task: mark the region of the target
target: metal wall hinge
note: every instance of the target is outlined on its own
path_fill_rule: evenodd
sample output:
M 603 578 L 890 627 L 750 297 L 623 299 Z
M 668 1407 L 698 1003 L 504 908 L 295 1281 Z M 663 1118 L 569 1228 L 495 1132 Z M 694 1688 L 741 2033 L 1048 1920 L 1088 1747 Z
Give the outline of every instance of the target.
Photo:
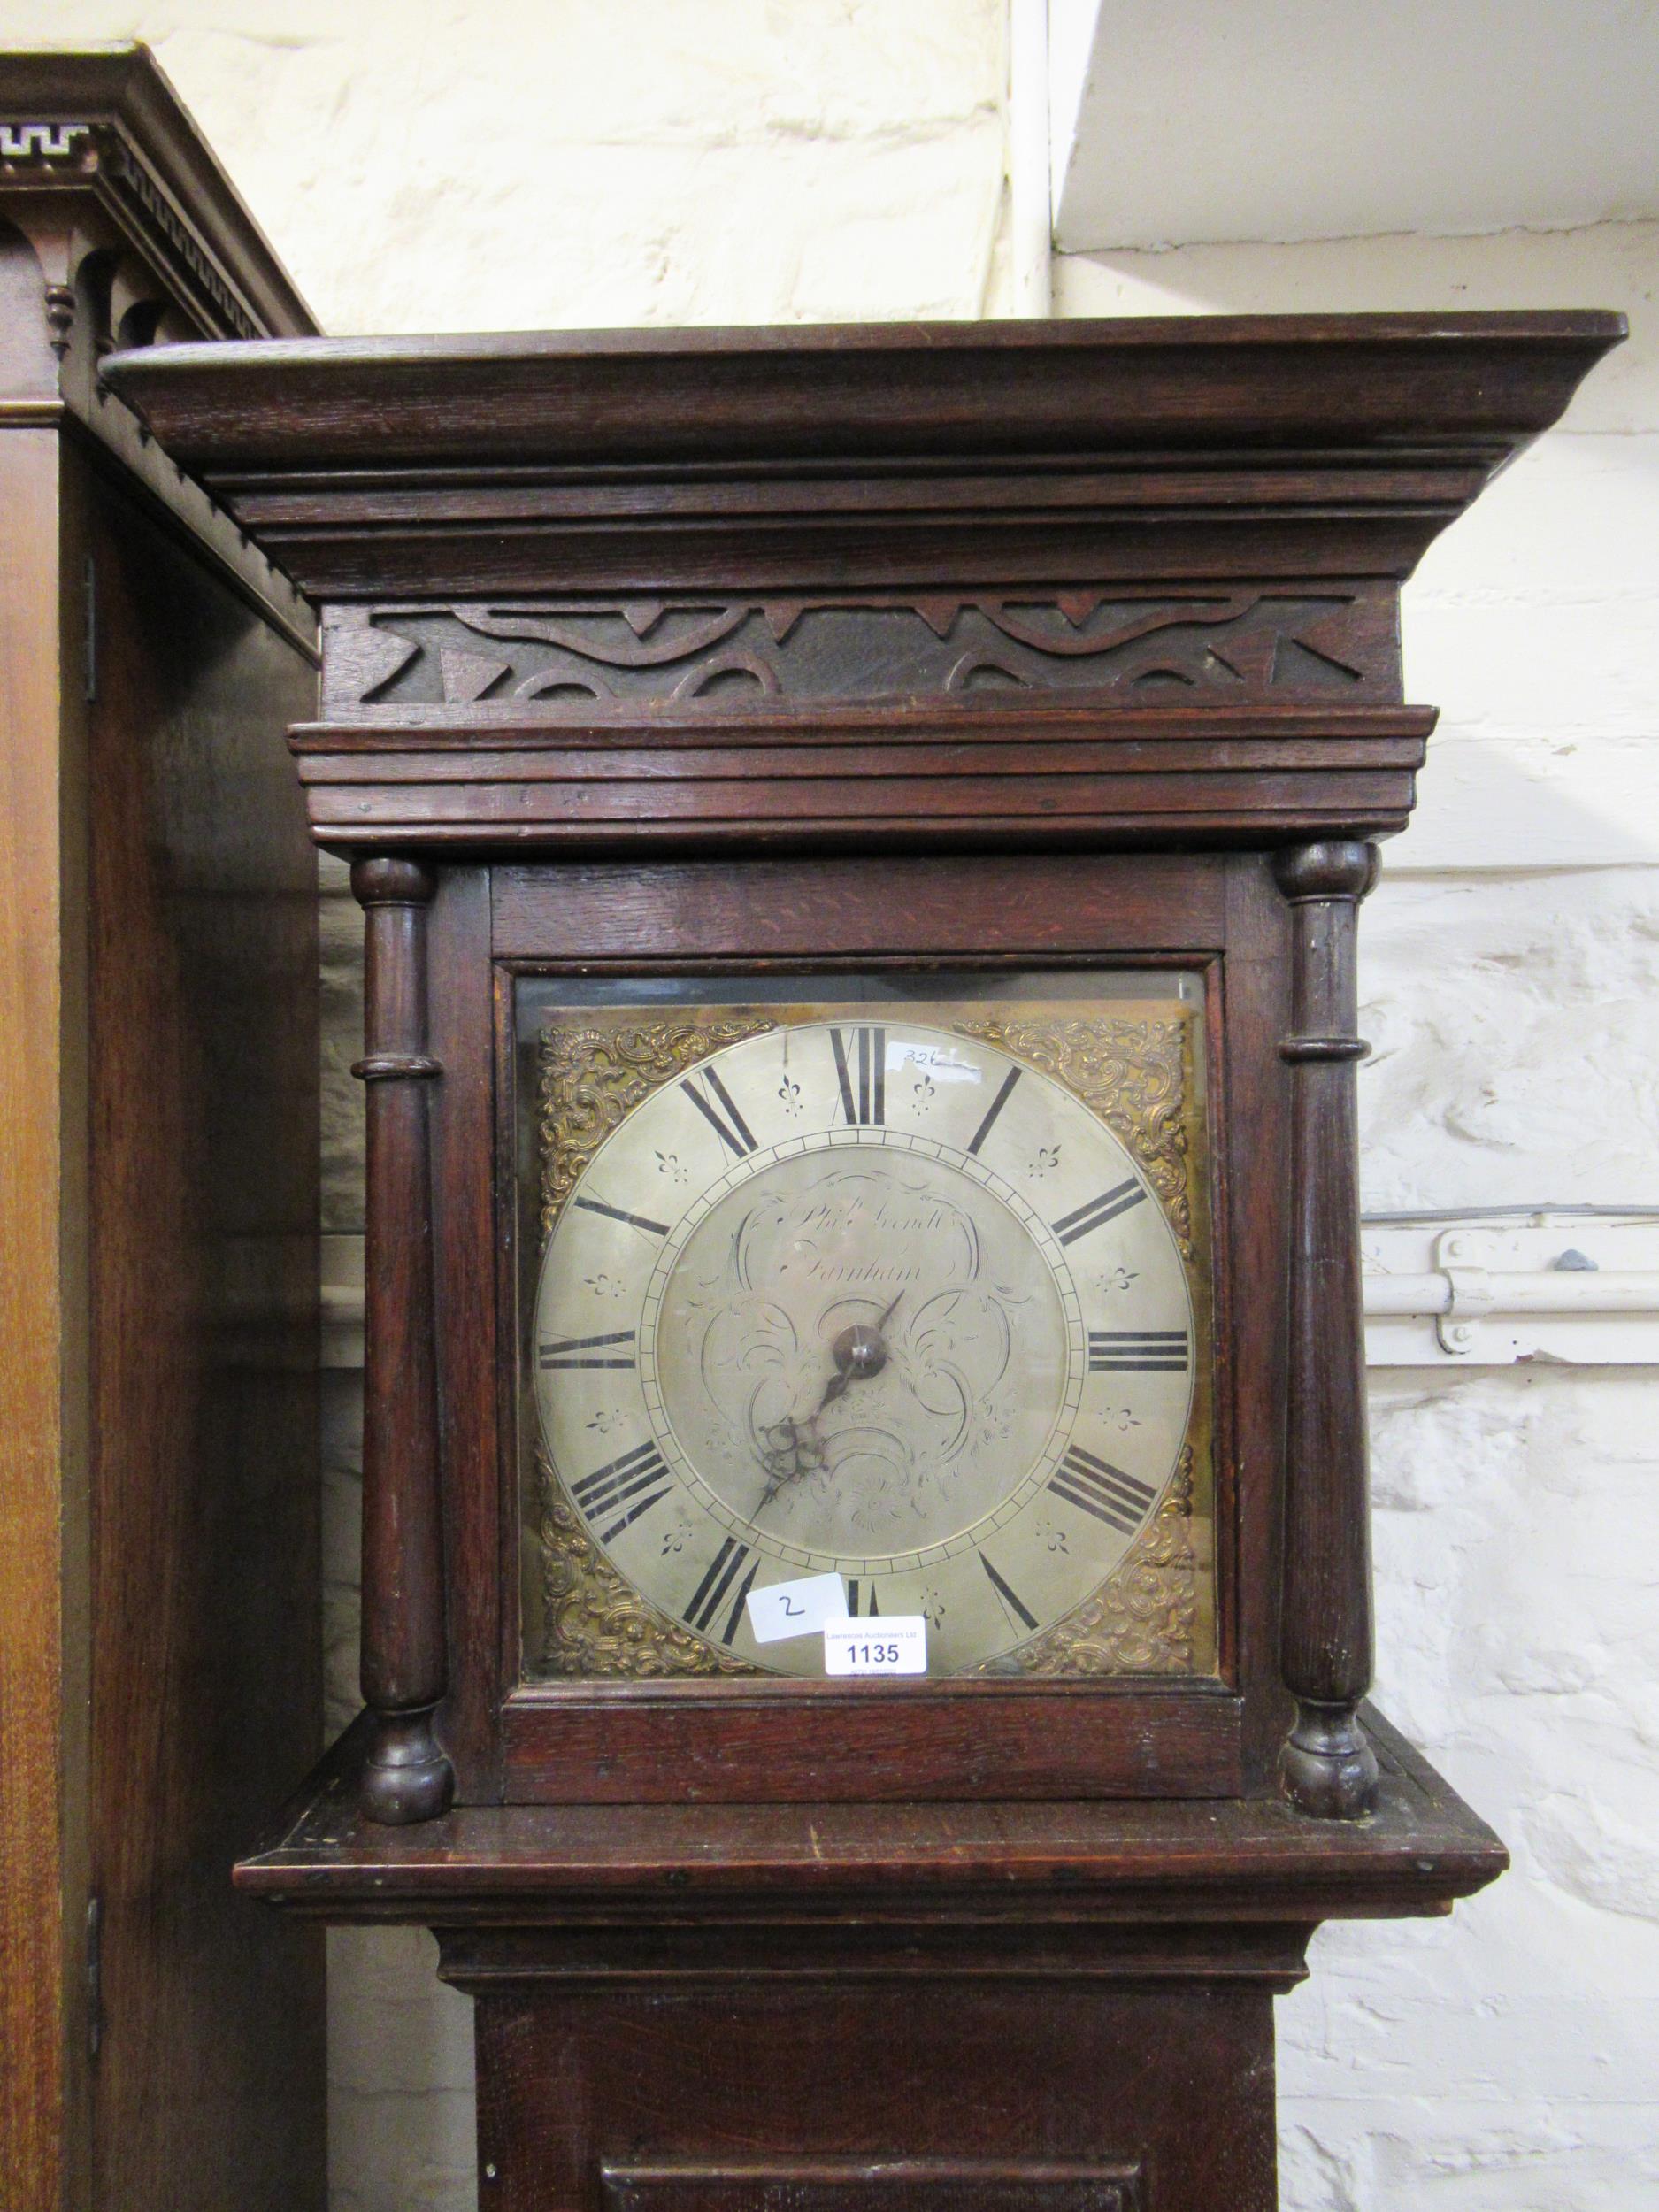
M 1369 1218 L 1363 1227 L 1367 1358 L 1370 1365 L 1503 1365 L 1528 1362 L 1582 1365 L 1659 1364 L 1659 1213 L 1570 1208 L 1453 1219 L 1442 1217 Z

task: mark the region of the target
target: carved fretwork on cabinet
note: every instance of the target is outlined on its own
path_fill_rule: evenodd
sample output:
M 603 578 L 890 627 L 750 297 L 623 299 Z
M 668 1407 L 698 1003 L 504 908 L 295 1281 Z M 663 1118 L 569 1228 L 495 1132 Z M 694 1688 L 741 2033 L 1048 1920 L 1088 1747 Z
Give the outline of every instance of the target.
M 1405 826 L 1433 714 L 1401 698 L 1398 589 L 1431 540 L 1564 404 L 1621 321 L 1564 313 L 941 326 L 165 348 L 110 358 L 105 382 L 323 618 L 322 711 L 289 733 L 317 841 L 349 859 L 370 930 L 370 1178 L 363 1717 L 238 1878 L 288 1912 L 429 1924 L 449 1979 L 476 1994 L 483 2201 L 644 2211 L 1264 2212 L 1274 2201 L 1271 2008 L 1325 1916 L 1442 1912 L 1502 1870 L 1503 1847 L 1365 1704 L 1372 1662 L 1356 1176 L 1355 925 L 1383 840 Z M 910 1636 L 925 1672 L 846 1680 L 788 1619 L 827 1583 L 857 1667 L 890 1667 Z

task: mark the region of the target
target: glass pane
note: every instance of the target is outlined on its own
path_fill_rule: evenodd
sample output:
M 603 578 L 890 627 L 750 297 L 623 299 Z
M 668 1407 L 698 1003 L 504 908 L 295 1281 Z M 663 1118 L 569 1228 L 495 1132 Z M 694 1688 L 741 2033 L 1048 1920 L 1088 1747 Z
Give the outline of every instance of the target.
M 1215 1669 L 1210 1167 L 1202 977 L 1189 971 L 1128 970 L 611 979 L 519 978 L 516 988 L 519 1233 L 521 1588 L 526 1680 L 823 1675 L 822 1632 L 760 1639 L 749 1598 L 793 1581 L 833 1576 L 853 1615 L 925 1619 L 929 1676 L 1202 1675 Z

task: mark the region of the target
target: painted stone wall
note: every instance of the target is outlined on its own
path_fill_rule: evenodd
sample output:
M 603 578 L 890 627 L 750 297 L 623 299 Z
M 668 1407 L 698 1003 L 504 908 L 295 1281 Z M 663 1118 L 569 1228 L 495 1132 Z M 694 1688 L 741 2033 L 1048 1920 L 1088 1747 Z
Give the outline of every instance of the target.
M 979 315 L 992 298 L 1002 187 L 1002 0 L 0 0 L 0 41 L 18 45 L 141 36 L 151 46 L 330 334 Z
M 141 37 L 150 40 L 327 328 L 345 332 L 985 314 L 1006 311 L 1002 0 L 0 0 L 0 40 Z M 1659 1198 L 1659 228 L 1632 227 L 1461 241 L 1390 240 L 1064 258 L 1055 270 L 1058 313 L 1542 304 L 1624 306 L 1637 335 L 1594 379 L 1563 431 L 1523 460 L 1431 554 L 1407 607 L 1409 695 L 1443 705 L 1417 823 L 1394 847 L 1364 933 L 1365 1197 L 1374 1210 Z M 1281 2008 L 1285 2204 L 1293 2212 L 1641 2212 L 1659 2197 L 1651 2016 L 1659 1975 L 1659 1612 L 1655 1495 L 1659 1381 L 1650 1370 L 1392 1371 L 1374 1391 L 1381 1699 L 1511 1842 L 1517 1871 L 1447 1923 L 1326 1930 L 1311 1983 Z M 473 2202 L 470 2008 L 435 1983 L 424 1934 L 361 1930 L 331 1939 L 334 2212 L 457 2212 Z M 357 923 L 338 871 L 325 868 L 327 1229 L 360 1226 Z M 358 1418 L 355 1377 L 334 1376 L 327 1402 L 330 1723 L 354 1709 Z
M 1659 1204 L 1659 225 L 1609 225 L 1576 232 L 1448 240 L 1401 238 L 1060 258 L 1056 311 L 1067 314 L 1609 305 L 1630 312 L 1632 340 L 1594 374 L 1567 417 L 1432 549 L 1406 596 L 1407 696 L 1442 707 L 1411 829 L 1390 846 L 1362 928 L 1363 1192 L 1368 1211 L 1555 1203 Z M 1372 1378 L 1379 1701 L 1507 1839 L 1515 1870 L 1446 1922 L 1326 1928 L 1314 1946 L 1314 1978 L 1279 2008 L 1286 2212 L 1636 2212 L 1659 2197 L 1653 1987 L 1659 1970 L 1659 1373 L 1536 1366 L 1502 1371 L 1390 1371 Z

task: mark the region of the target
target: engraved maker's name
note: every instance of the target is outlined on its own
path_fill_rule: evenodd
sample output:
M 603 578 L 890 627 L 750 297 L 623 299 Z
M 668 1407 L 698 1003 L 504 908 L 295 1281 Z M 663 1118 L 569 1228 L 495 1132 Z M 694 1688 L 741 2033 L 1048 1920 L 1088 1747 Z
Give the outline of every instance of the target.
M 827 1283 L 900 1284 L 918 1279 L 923 1270 L 913 1251 L 870 1254 L 869 1240 L 935 1237 L 953 1226 L 953 1209 L 942 1202 L 926 1200 L 885 1199 L 872 1204 L 860 1195 L 839 1200 L 821 1200 L 804 1210 L 797 1233 L 796 1251 L 804 1273 L 813 1280 Z M 845 1256 L 848 1242 L 866 1248 L 856 1256 Z

